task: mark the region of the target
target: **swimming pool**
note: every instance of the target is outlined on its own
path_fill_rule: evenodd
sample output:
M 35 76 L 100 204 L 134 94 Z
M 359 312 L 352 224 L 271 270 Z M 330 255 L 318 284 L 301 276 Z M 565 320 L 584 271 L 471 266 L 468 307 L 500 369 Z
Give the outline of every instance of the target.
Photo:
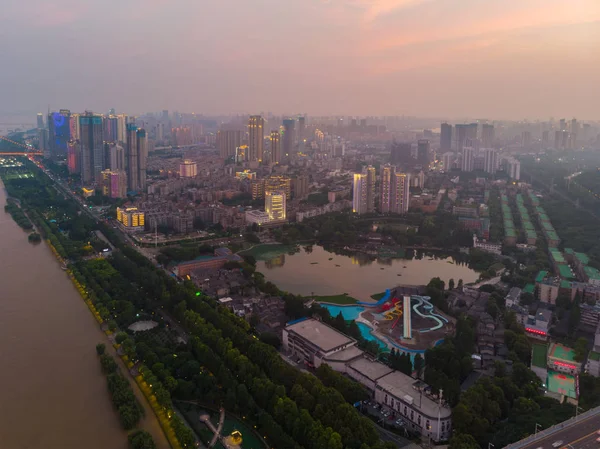
M 371 331 L 372 329 L 367 324 L 360 322 L 356 322 L 357 325 L 361 333 L 362 337 L 366 340 L 375 341 L 379 346 L 381 351 L 388 352 L 389 350 L 388 345 L 384 342 L 372 334 Z
M 344 306 L 329 304 L 319 304 L 328 310 L 331 316 L 335 318 L 341 312 L 343 317 L 347 321 L 356 320 L 364 309 L 364 307 L 358 306 Z

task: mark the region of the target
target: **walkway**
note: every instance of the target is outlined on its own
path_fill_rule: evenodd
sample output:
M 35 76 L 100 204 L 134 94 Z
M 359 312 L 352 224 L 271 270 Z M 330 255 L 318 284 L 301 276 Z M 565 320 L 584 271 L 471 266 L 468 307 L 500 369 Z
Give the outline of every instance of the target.
M 223 407 L 221 407 L 220 410 L 219 422 L 217 427 L 215 427 L 211 420 L 209 415 L 207 414 L 200 416 L 200 421 L 204 423 L 213 433 L 213 437 L 210 442 L 208 447 L 212 449 L 219 439 L 222 439 L 221 433 L 222 431 L 225 419 L 225 411 Z

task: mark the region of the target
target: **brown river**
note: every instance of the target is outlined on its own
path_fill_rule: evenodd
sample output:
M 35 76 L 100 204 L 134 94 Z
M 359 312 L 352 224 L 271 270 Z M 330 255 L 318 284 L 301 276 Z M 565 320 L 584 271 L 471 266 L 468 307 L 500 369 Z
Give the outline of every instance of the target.
M 6 199 L 5 187 L 0 183 L 0 430 L 0 449 L 127 449 L 127 433 L 121 429 L 116 412 L 111 403 L 104 376 L 101 372 L 95 349 L 96 343 L 108 341 L 85 304 L 45 243 L 35 245 L 28 242 L 26 232 L 22 231 L 3 209 Z M 151 432 L 159 449 L 166 449 L 168 445 L 155 417 L 135 385 L 132 385 L 146 411 L 146 415 L 139 427 Z

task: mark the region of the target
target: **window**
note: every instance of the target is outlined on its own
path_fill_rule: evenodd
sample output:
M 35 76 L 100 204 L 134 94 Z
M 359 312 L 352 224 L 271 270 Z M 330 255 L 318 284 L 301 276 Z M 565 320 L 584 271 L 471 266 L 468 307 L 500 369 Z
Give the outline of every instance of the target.
M 427 430 L 431 430 L 431 427 L 430 422 L 428 419 L 426 422 L 426 428 Z M 444 426 L 445 422 L 442 422 L 442 431 L 444 430 Z
M 407 408 L 408 407 L 404 406 L 404 413 L 403 413 L 406 417 L 407 415 Z
M 414 421 L 414 411 L 412 410 L 411 409 L 410 416 L 411 421 L 415 422 Z
M 418 423 L 420 427 L 421 424 L 421 415 L 419 415 L 418 418 Z

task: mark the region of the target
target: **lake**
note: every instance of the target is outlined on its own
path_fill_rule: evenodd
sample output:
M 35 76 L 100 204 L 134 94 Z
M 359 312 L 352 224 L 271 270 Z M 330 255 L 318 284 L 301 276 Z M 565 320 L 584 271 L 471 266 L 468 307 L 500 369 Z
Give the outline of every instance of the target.
M 479 274 L 463 263 L 458 263 L 452 257 L 418 254 L 414 259 L 390 259 L 371 261 L 364 257 L 337 255 L 316 244 L 309 248 L 278 245 L 263 245 L 253 249 L 251 253 L 257 260 L 257 270 L 264 274 L 266 280 L 274 283 L 282 290 L 295 294 L 308 295 L 336 295 L 345 293 L 360 300 L 371 301 L 370 296 L 401 284 L 414 285 L 425 285 L 434 277 L 439 277 L 447 283 L 452 278 L 457 283 L 460 278 L 466 284 L 478 280 Z

